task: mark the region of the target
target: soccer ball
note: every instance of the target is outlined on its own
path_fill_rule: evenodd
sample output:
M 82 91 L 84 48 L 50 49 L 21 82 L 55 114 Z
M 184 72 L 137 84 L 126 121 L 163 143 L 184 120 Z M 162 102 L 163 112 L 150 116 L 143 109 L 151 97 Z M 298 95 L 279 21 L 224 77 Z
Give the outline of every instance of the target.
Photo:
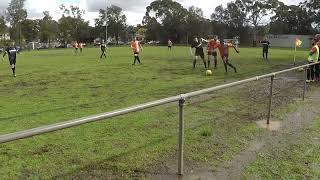
M 206 73 L 207 76 L 211 76 L 213 74 L 211 70 L 207 70 Z

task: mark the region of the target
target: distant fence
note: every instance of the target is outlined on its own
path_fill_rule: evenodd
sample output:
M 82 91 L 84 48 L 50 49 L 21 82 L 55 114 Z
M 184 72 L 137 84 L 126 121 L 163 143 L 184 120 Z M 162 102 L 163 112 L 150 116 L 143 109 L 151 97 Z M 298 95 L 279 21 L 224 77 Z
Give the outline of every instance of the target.
M 276 72 L 254 77 L 247 79 L 218 86 L 175 96 L 134 106 L 109 112 L 104 113 L 82 118 L 77 119 L 40 127 L 36 128 L 13 133 L 2 135 L 0 137 L 0 144 L 34 136 L 77 126 L 88 123 L 91 123 L 96 121 L 109 119 L 113 117 L 119 116 L 130 113 L 147 109 L 171 103 L 178 102 L 179 110 L 179 120 L 178 155 L 178 174 L 183 176 L 184 162 L 183 164 L 184 144 L 184 107 L 186 99 L 193 97 L 202 95 L 223 89 L 267 78 L 271 78 L 269 95 L 268 110 L 267 124 L 271 123 L 270 122 L 272 101 L 274 77 L 280 74 L 292 71 L 299 70 L 303 69 L 303 77 L 304 81 L 303 90 L 303 94 L 302 99 L 305 99 L 306 84 L 307 74 L 307 68 L 315 66 L 312 65 L 320 64 L 320 62 L 317 63 L 304 65 Z

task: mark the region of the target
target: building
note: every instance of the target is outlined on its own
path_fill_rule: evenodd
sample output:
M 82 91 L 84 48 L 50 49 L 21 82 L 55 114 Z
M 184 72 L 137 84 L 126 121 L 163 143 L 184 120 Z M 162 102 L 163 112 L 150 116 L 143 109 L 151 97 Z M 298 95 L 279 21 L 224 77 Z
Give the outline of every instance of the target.
M 311 41 L 313 37 L 312 35 L 285 35 L 287 34 L 279 35 L 275 35 L 269 34 L 265 36 L 268 38 L 271 47 L 279 47 L 294 48 L 295 44 L 296 37 L 302 41 L 302 48 L 310 48 L 312 43 Z

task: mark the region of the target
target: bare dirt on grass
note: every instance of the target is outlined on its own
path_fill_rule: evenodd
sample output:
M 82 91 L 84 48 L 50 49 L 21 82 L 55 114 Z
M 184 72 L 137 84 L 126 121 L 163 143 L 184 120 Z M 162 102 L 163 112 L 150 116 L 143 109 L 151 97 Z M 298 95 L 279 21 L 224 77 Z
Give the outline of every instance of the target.
M 98 179 L 102 177 L 109 179 L 145 179 L 168 180 L 183 179 L 187 180 L 200 179 L 240 179 L 242 171 L 246 166 L 256 158 L 257 153 L 266 147 L 270 144 L 278 143 L 286 136 L 300 130 L 312 121 L 317 114 L 316 111 L 308 109 L 302 105 L 296 112 L 290 114 L 283 122 L 279 131 L 265 131 L 253 140 L 239 153 L 234 156 L 233 159 L 217 167 L 213 167 L 204 162 L 197 162 L 185 159 L 184 176 L 177 176 L 177 152 L 172 152 L 172 154 L 162 160 L 151 165 L 143 171 L 135 171 L 126 175 L 119 175 L 119 173 L 111 172 L 106 178 L 105 172 L 101 172 L 97 168 L 96 172 L 82 172 L 71 175 L 71 177 L 80 178 Z M 263 80 L 235 87 L 230 90 L 211 94 L 204 95 L 188 101 L 187 105 L 200 105 L 205 102 L 228 94 L 228 92 L 237 92 L 240 96 L 240 104 L 246 110 L 239 112 L 224 112 L 235 114 L 254 122 L 265 119 L 267 114 L 267 105 L 270 87 L 270 79 Z M 302 97 L 303 83 L 301 74 L 292 73 L 282 76 L 276 77 L 274 83 L 274 89 L 272 105 L 272 111 L 276 110 L 280 107 L 283 107 L 295 100 Z M 319 92 L 315 91 L 307 100 L 308 104 L 320 100 L 320 96 L 316 98 L 312 97 Z
M 171 169 L 177 169 L 176 162 L 168 161 L 157 165 L 162 168 L 157 170 L 158 174 L 146 177 L 159 180 L 166 179 L 172 180 L 179 179 L 189 180 L 198 179 L 241 179 L 242 171 L 251 162 L 255 160 L 257 153 L 273 144 L 273 145 L 280 142 L 285 138 L 289 138 L 296 139 L 295 135 L 305 127 L 309 125 L 315 117 L 319 115 L 317 111 L 320 107 L 319 105 L 309 109 L 309 106 L 301 106 L 294 112 L 289 114 L 284 121 L 271 121 L 271 125 L 269 127 L 272 131 L 265 131 L 255 138 L 246 149 L 236 155 L 232 160 L 227 162 L 220 167 L 210 168 L 204 164 L 201 164 L 193 162 L 185 162 L 186 166 L 184 176 L 177 176 Z M 286 76 L 275 77 L 274 90 L 272 102 L 272 109 L 273 111 L 280 107 L 284 106 L 297 99 L 302 97 L 303 87 L 303 82 L 301 79 L 301 75 L 294 73 L 286 74 Z M 270 80 L 264 80 L 253 84 L 240 86 L 239 87 L 240 93 L 245 95 L 242 103 L 265 101 L 269 97 L 270 85 Z M 320 101 L 320 96 L 316 96 L 320 91 L 314 89 L 306 100 L 306 104 L 313 104 Z M 267 111 L 263 110 L 250 115 L 247 117 L 258 122 L 262 119 L 266 117 Z M 215 98 L 217 95 L 205 95 L 193 102 L 195 104 L 203 102 L 211 98 Z

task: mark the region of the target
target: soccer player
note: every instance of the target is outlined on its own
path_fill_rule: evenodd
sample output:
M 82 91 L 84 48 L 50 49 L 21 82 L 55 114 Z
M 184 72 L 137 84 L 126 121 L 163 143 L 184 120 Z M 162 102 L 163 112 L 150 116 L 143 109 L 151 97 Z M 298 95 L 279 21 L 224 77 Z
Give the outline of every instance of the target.
M 210 63 L 213 58 L 214 61 L 214 69 L 217 69 L 217 50 L 216 52 L 217 45 L 219 42 L 218 38 L 219 37 L 215 36 L 214 37 L 210 35 L 208 41 L 207 40 L 208 44 L 207 50 L 208 52 L 208 68 L 210 67 Z
M 193 68 L 197 67 L 196 66 L 196 63 L 199 57 L 200 56 L 203 61 L 205 68 L 207 68 L 207 66 L 206 62 L 204 58 L 204 52 L 202 43 L 203 39 L 199 39 L 196 37 L 195 36 L 193 43 L 191 45 L 190 50 L 190 54 L 193 55 L 192 50 L 194 47 L 195 49 L 195 57 L 193 63 Z
M 104 58 L 103 57 L 103 55 L 106 59 L 107 58 L 106 53 L 106 44 L 102 43 L 101 42 L 100 47 L 101 52 L 100 59 Z
M 229 48 L 231 48 L 231 47 L 238 53 L 240 52 L 237 49 L 232 43 L 228 42 L 227 43 L 221 42 L 223 43 L 218 43 L 217 47 L 219 48 L 220 55 L 224 63 L 225 71 L 226 74 L 228 74 L 228 70 L 227 66 L 228 66 L 234 69 L 234 72 L 237 73 L 237 71 L 236 67 L 233 66 L 229 61 Z
M 74 45 L 76 55 L 78 52 L 79 45 L 77 41 Z
M 14 43 L 11 44 L 11 45 L 6 48 L 4 53 L 3 55 L 3 59 L 7 53 L 8 54 L 9 62 L 10 63 L 14 78 L 15 76 L 16 78 L 16 72 L 15 74 L 16 66 L 16 57 L 17 53 L 20 54 L 18 49 L 14 46 Z
M 141 62 L 140 61 L 139 55 L 140 51 L 144 50 L 143 49 L 139 40 L 138 37 L 135 37 L 133 41 L 132 41 L 130 46 L 133 51 L 134 55 L 134 61 L 132 65 L 135 65 L 137 61 L 140 65 Z
M 172 48 L 173 43 L 172 42 L 169 38 L 168 43 L 168 50 L 171 50 Z
M 260 41 L 261 45 L 262 43 L 263 51 L 263 59 L 267 61 L 268 59 L 268 52 L 270 45 L 270 43 L 266 37 L 263 41 Z
M 79 43 L 80 53 L 82 53 L 83 49 L 83 43 Z

